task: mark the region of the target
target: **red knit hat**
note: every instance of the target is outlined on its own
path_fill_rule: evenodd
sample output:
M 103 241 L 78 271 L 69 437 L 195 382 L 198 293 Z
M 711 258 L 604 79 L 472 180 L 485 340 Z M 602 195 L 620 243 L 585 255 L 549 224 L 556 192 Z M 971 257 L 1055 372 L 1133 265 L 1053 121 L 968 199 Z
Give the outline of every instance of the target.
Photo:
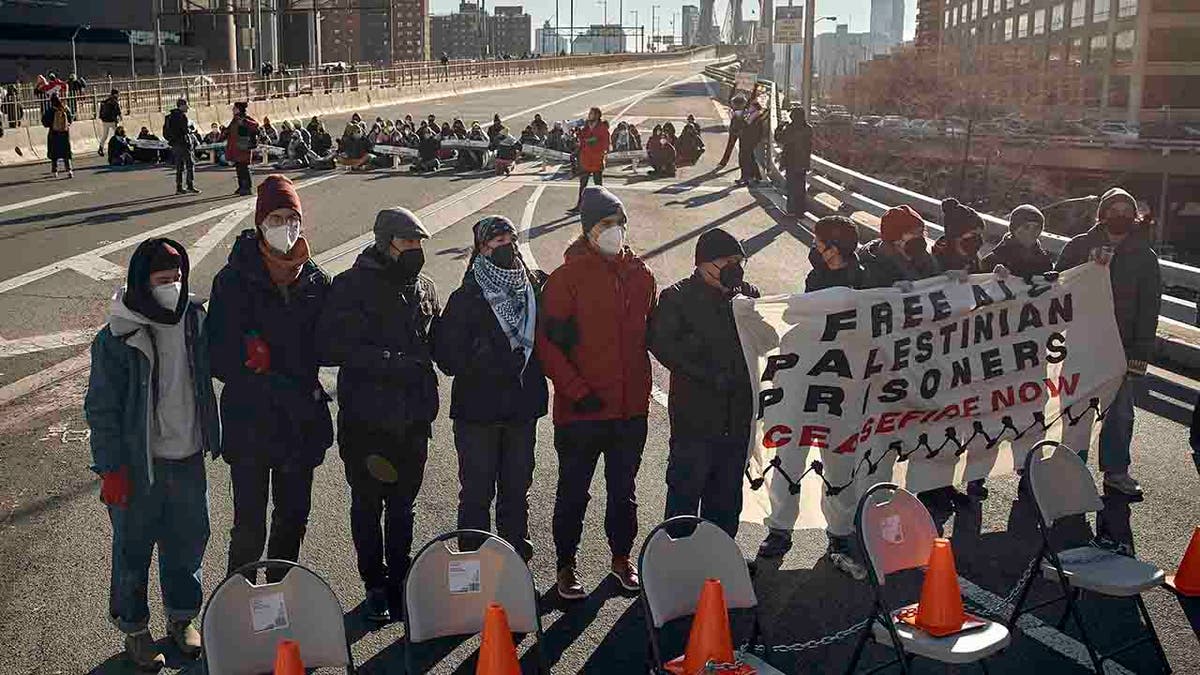
M 255 226 L 261 226 L 266 216 L 276 209 L 285 208 L 292 208 L 298 215 L 302 216 L 302 207 L 296 190 L 291 180 L 284 175 L 272 174 L 265 178 L 257 189 L 257 198 L 255 214 Z
M 886 241 L 898 241 L 905 234 L 914 230 L 921 230 L 924 226 L 924 222 L 920 215 L 909 205 L 901 205 L 888 209 L 880 219 L 881 238 Z

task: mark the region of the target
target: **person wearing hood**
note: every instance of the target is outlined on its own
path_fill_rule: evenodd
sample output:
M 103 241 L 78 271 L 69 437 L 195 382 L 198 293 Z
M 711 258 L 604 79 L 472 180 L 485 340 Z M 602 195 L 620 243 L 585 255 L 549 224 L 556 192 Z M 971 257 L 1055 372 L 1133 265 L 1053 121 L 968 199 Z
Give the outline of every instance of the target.
M 269 117 L 264 117 L 261 129 L 261 132 L 269 144 L 273 145 L 277 144 L 279 136 L 279 132 L 273 125 Z
M 412 164 L 410 170 L 415 173 L 433 172 L 440 169 L 439 153 L 441 146 L 441 140 L 432 127 L 423 127 L 419 133 L 418 152 L 418 160 Z
M 767 114 L 758 98 L 752 98 L 749 103 L 743 116 L 744 124 L 739 134 L 738 160 L 740 171 L 740 183 L 748 186 L 763 180 L 756 152 L 766 135 L 767 121 Z
M 786 181 L 788 212 L 800 218 L 806 210 L 806 178 L 811 162 L 813 128 L 807 121 L 804 106 L 798 103 L 793 103 L 790 109 L 789 122 L 776 130 L 775 136 L 782 149 Z
M 650 175 L 656 177 L 673 177 L 676 173 L 676 165 L 677 153 L 670 137 L 661 125 L 656 125 L 649 140 L 647 151 L 651 166 Z
M 529 562 L 534 553 L 528 530 L 528 494 L 533 478 L 537 420 L 547 414 L 548 388 L 535 349 L 538 301 L 547 276 L 539 270 L 530 268 L 520 253 L 515 225 L 503 216 L 487 216 L 473 225 L 473 253 L 461 286 L 450 295 L 434 338 L 434 355 L 440 369 L 453 379 L 450 414 L 453 424 L 460 479 L 457 528 L 490 531 L 490 508 L 494 496 L 496 504 L 496 531 Z M 460 550 L 470 550 L 482 543 L 475 537 L 460 541 Z
M 1018 277 L 1026 279 L 1049 272 L 1053 269 L 1053 256 L 1041 246 L 1040 240 L 1045 224 L 1045 216 L 1036 206 L 1029 204 L 1022 204 L 1013 209 L 1009 216 L 1009 228 L 1001 240 L 981 261 L 983 271 L 993 271 L 998 266 L 1002 266 L 1010 273 Z
M 611 555 L 611 573 L 625 590 L 636 591 L 641 587 L 637 569 L 630 556 L 637 529 L 635 482 L 646 438 L 651 380 L 646 338 L 648 320 L 656 305 L 655 276 L 626 243 L 627 219 L 622 202 L 604 187 L 595 186 L 584 189 L 579 210 L 583 233 L 565 250 L 564 263 L 549 276 L 543 297 L 535 347 L 543 368 L 554 384 L 553 420 L 555 427 L 555 446 L 559 461 L 553 525 L 557 564 L 557 591 L 563 599 L 579 599 L 586 595 L 577 575 L 576 558 L 593 475 L 600 456 L 604 457 L 607 498 L 605 528 Z
M 360 125 L 352 123 L 347 125 L 340 143 L 340 152 L 339 163 L 351 167 L 351 170 L 371 170 L 374 157 L 371 153 L 373 144 Z
M 223 137 L 226 141 L 225 157 L 234 164 L 237 178 L 237 196 L 249 196 L 253 187 L 249 165 L 253 158 L 253 150 L 256 146 L 260 128 L 258 122 L 247 114 L 247 102 L 235 102 L 233 106 L 233 116 L 223 133 Z
M 694 165 L 705 151 L 705 146 L 700 134 L 698 125 L 691 123 L 687 123 L 683 127 L 676 145 L 678 165 Z
M 195 659 L 201 651 L 201 636 L 192 623 L 200 611 L 204 596 L 201 580 L 202 563 L 210 532 L 204 454 L 219 455 L 220 423 L 210 373 L 208 351 L 209 329 L 202 303 L 188 294 L 189 264 L 183 246 L 169 239 L 155 238 L 142 241 L 130 259 L 125 286 L 114 295 L 107 323 L 91 343 L 91 371 L 83 408 L 91 433 L 92 470 L 101 477 L 100 500 L 106 505 L 112 526 L 112 573 L 109 600 L 110 619 L 125 636 L 125 652 L 139 669 L 160 670 L 166 661 L 149 630 L 148 588 L 152 555 L 157 547 L 161 587 L 170 639 L 187 658 Z
M 979 253 L 984 242 L 985 225 L 981 216 L 972 208 L 960 203 L 956 198 L 948 198 L 941 201 L 942 221 L 944 235 L 935 242 L 932 248 L 932 253 L 942 271 L 960 271 L 966 274 L 978 274 L 985 271 Z
M 631 138 L 628 129 L 628 124 L 624 121 L 620 121 L 611 136 L 611 150 L 614 152 L 623 152 L 631 150 Z
M 402 584 L 410 562 L 415 502 L 422 483 L 433 419 L 438 415 L 439 399 L 432 357 L 434 326 L 441 312 L 435 283 L 421 272 L 425 260 L 422 242 L 431 236 L 414 213 L 399 206 L 380 210 L 373 225 L 374 242 L 362 251 L 351 268 L 336 277 L 317 329 L 321 365 L 338 366 L 338 444 L 351 494 L 351 531 L 357 555 L 358 570 L 366 592 L 365 613 L 369 620 L 381 622 L 399 618 L 403 605 Z
M 847 216 L 834 215 L 823 217 L 816 222 L 814 229 L 815 236 L 808 258 L 812 268 L 805 281 L 805 292 L 813 292 L 833 287 L 842 287 L 854 289 L 861 288 L 863 283 L 863 270 L 856 253 L 858 242 L 857 225 Z
M 495 168 L 496 175 L 509 175 L 520 156 L 522 142 L 511 135 L 506 127 L 502 127 L 498 135 L 492 137 L 490 147 L 496 153 Z
M 886 210 L 880 220 L 880 237 L 861 245 L 856 253 L 863 270 L 862 288 L 887 288 L 899 282 L 911 282 L 937 275 L 941 271 L 936 260 L 929 254 L 925 234 L 925 222 L 915 209 L 907 205 L 902 205 Z
M 213 280 L 210 304 L 210 351 L 213 376 L 225 384 L 220 397 L 222 425 L 221 453 L 230 467 L 234 511 L 227 568 L 228 574 L 263 557 L 265 543 L 267 558 L 297 561 L 308 523 L 313 473 L 333 441 L 333 427 L 328 406 L 330 399 L 319 383 L 315 329 L 331 280 L 311 258 L 309 244 L 303 234 L 302 205 L 291 180 L 278 174 L 268 176 L 259 186 L 254 218 L 255 228 L 242 231 L 234 243 L 227 262 Z M 278 568 L 267 570 L 267 581 L 278 581 L 284 574 Z M 267 508 L 269 496 L 274 504 L 268 541 Z
M 195 169 L 195 138 L 189 130 L 190 122 L 188 116 L 189 105 L 187 99 L 181 98 L 176 101 L 176 107 L 166 116 L 163 127 L 163 138 L 170 146 L 175 165 L 176 194 L 199 194 L 201 191 L 194 187 Z M 183 187 L 186 174 L 186 189 Z
M 1115 317 L 1127 361 L 1126 377 L 1104 417 L 1099 440 L 1099 465 L 1104 475 L 1104 486 L 1130 497 L 1141 497 L 1142 487 L 1129 473 L 1135 399 L 1141 390 L 1149 361 L 1153 358 L 1156 344 L 1156 331 L 1161 307 L 1162 281 L 1158 257 L 1151 247 L 1149 234 L 1139 214 L 1136 202 L 1129 192 L 1115 186 L 1103 194 L 1099 200 L 1094 227 L 1071 239 L 1059 254 L 1054 268 L 1061 272 L 1093 260 L 1108 267 L 1111 281 Z M 1081 454 L 1086 458 L 1086 447 Z
M 533 127 L 531 125 L 527 125 L 523 130 L 519 139 L 522 144 L 537 145 L 539 144 L 540 140 L 534 131 Z
M 664 519 L 680 515 L 697 515 L 720 526 L 731 537 L 736 537 L 741 509 L 741 491 L 753 411 L 753 392 L 731 305 L 736 297 L 759 298 L 759 289 L 744 279 L 746 253 L 740 241 L 719 227 L 704 232 L 696 241 L 694 273 L 662 291 L 649 322 L 648 339 L 650 352 L 670 371 L 669 401 L 670 439 L 666 478 L 667 492 Z
M 564 145 L 564 130 L 561 121 L 555 121 L 546 138 L 546 148 L 561 152 L 565 152 Z
M 546 123 L 543 119 L 540 113 L 535 113 L 534 117 L 531 123 L 531 126 L 535 134 L 541 137 L 545 137 L 548 132 L 548 127 Z
M 463 150 L 460 160 L 460 167 L 464 170 L 481 170 L 485 166 L 488 150 L 473 149 Z M 490 140 L 483 131 L 478 122 L 473 122 L 466 135 L 466 140 L 487 142 Z
M 600 108 L 594 107 L 589 110 L 586 122 L 578 131 L 579 153 L 579 172 L 580 178 L 579 195 L 576 205 L 569 210 L 570 213 L 579 213 L 583 193 L 588 184 L 589 177 L 593 179 L 596 185 L 603 185 L 603 171 L 605 167 L 605 158 L 610 146 L 609 124 L 603 120 Z
M 333 140 L 326 128 L 323 122 L 318 122 L 316 129 L 311 132 L 312 138 L 312 151 L 322 158 L 327 158 L 331 153 L 333 146 Z
M 502 120 L 498 114 L 494 114 L 492 123 L 487 130 L 489 138 L 494 138 L 499 135 L 504 127 Z
M 115 133 L 109 138 L 107 149 L 108 164 L 111 166 L 125 166 L 134 164 L 134 150 L 126 134 L 124 126 L 118 126 Z

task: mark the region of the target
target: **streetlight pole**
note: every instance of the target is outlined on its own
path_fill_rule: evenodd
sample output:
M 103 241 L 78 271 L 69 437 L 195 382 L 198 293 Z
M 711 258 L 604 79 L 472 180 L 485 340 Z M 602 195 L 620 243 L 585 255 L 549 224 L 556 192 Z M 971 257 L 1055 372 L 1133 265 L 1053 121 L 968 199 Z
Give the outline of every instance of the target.
M 76 38 L 81 31 L 90 30 L 91 26 L 90 24 L 86 24 L 77 27 L 70 38 L 72 62 L 72 70 L 76 77 L 78 77 L 78 73 L 76 53 Z
M 133 34 L 131 30 L 124 31 L 125 32 L 129 44 L 130 54 L 130 59 L 131 79 L 136 79 L 136 73 L 135 66 Z
M 652 4 L 651 9 L 651 38 L 650 43 L 653 51 L 656 33 L 656 11 L 662 5 L 656 4 Z
M 804 16 L 805 25 L 803 50 L 803 93 L 805 115 L 811 115 L 813 70 L 814 66 L 815 0 L 806 0 Z
M 633 17 L 633 26 L 638 26 L 638 10 L 630 10 Z M 641 46 L 640 48 L 640 41 L 636 48 L 638 52 L 642 51 Z M 639 41 L 644 37 L 644 35 L 639 35 Z

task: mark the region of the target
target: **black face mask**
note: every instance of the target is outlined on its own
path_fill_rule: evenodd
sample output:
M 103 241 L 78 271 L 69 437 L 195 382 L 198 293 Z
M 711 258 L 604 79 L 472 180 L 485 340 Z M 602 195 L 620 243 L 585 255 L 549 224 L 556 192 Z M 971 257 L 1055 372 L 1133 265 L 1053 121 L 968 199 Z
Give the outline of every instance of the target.
M 506 269 L 514 269 L 516 266 L 516 248 L 514 244 L 510 243 L 495 248 L 488 257 L 497 266 Z
M 1112 216 L 1107 218 L 1104 222 L 1105 227 L 1108 232 L 1115 235 L 1123 235 L 1132 231 L 1134 223 L 1134 219 L 1126 216 Z
M 400 278 L 407 280 L 415 279 L 421 270 L 425 261 L 423 249 L 417 248 L 402 251 L 394 261 L 393 267 Z
M 720 269 L 719 277 L 719 281 L 723 287 L 732 291 L 737 291 L 742 285 L 744 277 L 744 269 L 742 265 L 734 263 L 730 263 Z
M 927 253 L 926 241 L 921 236 L 907 241 L 903 245 L 903 250 L 906 255 L 911 258 L 919 256 Z

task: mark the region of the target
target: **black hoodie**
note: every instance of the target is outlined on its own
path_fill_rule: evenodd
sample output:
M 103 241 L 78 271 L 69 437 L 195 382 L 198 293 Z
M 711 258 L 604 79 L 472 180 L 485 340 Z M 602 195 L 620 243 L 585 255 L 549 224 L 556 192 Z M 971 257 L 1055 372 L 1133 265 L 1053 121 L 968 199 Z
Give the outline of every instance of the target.
M 983 271 L 990 272 L 998 265 L 1002 264 L 1014 275 L 1022 278 L 1026 278 L 1045 273 L 1053 269 L 1053 256 L 1041 246 L 1040 242 L 1036 242 L 1030 247 L 1022 246 L 1011 233 L 1006 233 L 999 243 L 983 258 L 981 263 Z
M 902 256 L 896 249 L 896 243 L 875 239 L 860 246 L 855 253 L 863 269 L 862 289 L 889 287 L 899 281 L 915 281 L 934 276 L 941 272 L 937 262 L 928 252 L 923 252 L 911 260 Z
M 851 251 L 842 255 L 846 266 L 838 270 L 830 269 L 817 249 L 814 247 L 809 250 L 809 259 L 812 269 L 806 278 L 805 287 L 805 292 L 812 292 L 833 287 L 844 287 L 854 289 L 862 288 L 864 276 L 862 267 L 855 252 Z
M 165 238 L 152 238 L 144 241 L 136 248 L 130 260 L 127 275 L 124 303 L 127 308 L 157 323 L 172 325 L 177 324 L 187 307 L 188 296 L 189 263 L 186 251 L 182 245 L 173 240 Z M 181 257 L 181 291 L 176 308 L 172 310 L 164 309 L 153 296 L 149 279 L 152 252 L 166 243 L 176 250 Z

